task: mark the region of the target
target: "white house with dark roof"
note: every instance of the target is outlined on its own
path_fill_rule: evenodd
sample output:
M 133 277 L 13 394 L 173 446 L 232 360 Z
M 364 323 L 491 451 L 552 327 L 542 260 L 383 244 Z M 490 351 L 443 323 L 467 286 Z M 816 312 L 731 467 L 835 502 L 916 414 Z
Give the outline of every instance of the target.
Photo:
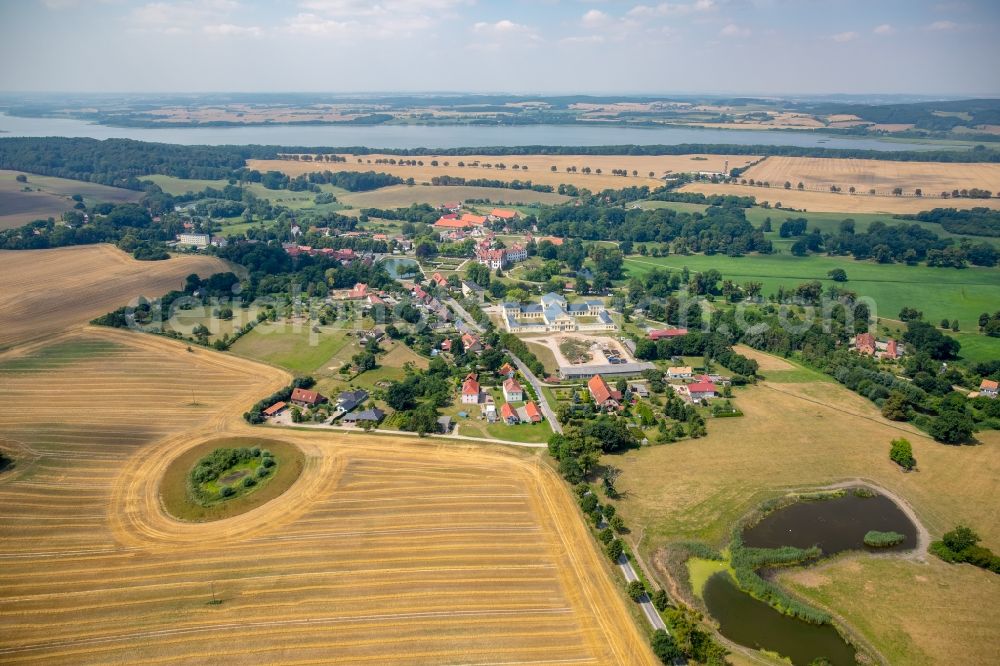
M 503 303 L 501 307 L 505 326 L 509 332 L 535 333 L 540 332 L 596 331 L 612 331 L 618 329 L 601 300 L 591 300 L 570 304 L 564 296 L 551 292 L 542 296 L 539 304 L 524 304 L 511 302 Z

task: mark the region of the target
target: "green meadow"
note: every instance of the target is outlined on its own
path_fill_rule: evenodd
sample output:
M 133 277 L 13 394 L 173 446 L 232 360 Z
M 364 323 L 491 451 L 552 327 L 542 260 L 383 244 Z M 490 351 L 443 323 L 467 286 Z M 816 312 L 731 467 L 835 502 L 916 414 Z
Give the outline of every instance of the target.
M 764 296 L 775 294 L 780 286 L 789 289 L 808 281 L 819 280 L 826 286 L 836 284 L 826 276 L 832 268 L 844 268 L 849 280 L 841 286 L 874 300 L 876 316 L 895 320 L 903 306 L 915 307 L 923 312 L 927 321 L 936 323 L 945 318 L 951 320 L 958 319 L 963 333 L 960 337 L 966 357 L 970 360 L 1000 357 L 1000 340 L 974 334 L 980 313 L 996 311 L 1000 306 L 1000 269 L 974 268 L 959 269 L 864 262 L 842 257 L 809 256 L 799 257 L 783 254 L 738 257 L 693 255 L 676 255 L 658 258 L 631 256 L 624 261 L 630 275 L 642 275 L 654 269 L 682 270 L 685 266 L 692 271 L 718 270 L 724 278 L 738 282 L 757 281 L 762 283 Z

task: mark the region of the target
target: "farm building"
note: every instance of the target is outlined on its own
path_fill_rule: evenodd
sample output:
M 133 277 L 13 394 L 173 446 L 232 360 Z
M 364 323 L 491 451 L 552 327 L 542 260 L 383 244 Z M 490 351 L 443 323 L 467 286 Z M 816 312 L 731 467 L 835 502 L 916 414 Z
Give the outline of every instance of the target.
M 343 422 L 351 424 L 356 424 L 368 422 L 378 424 L 384 417 L 386 413 L 377 407 L 353 412 L 347 415 L 343 418 Z
M 524 395 L 522 386 L 512 376 L 503 382 L 503 393 L 505 401 L 510 402 L 520 402 L 524 400 Z
M 647 335 L 649 339 L 656 341 L 662 339 L 669 339 L 686 335 L 689 331 L 685 328 L 670 328 L 668 329 L 660 329 L 650 330 Z
M 993 398 L 998 398 L 998 387 L 1000 387 L 1000 382 L 983 378 L 979 390 L 979 395 L 984 397 Z
M 519 213 L 515 210 L 510 209 L 494 208 L 489 215 L 489 219 L 495 222 L 499 221 L 508 222 L 518 219 Z
M 591 300 L 580 303 L 568 303 L 567 298 L 551 292 L 542 296 L 539 304 L 503 303 L 501 307 L 506 329 L 510 332 L 554 332 L 577 331 L 617 330 L 617 326 L 610 317 L 602 301 Z
M 615 364 L 603 363 L 559 366 L 559 376 L 564 379 L 583 379 L 599 374 L 605 377 L 624 377 L 638 375 L 646 370 L 655 369 L 655 365 L 648 362 L 632 362 Z
M 884 342 L 877 340 L 872 333 L 861 333 L 856 336 L 851 347 L 860 354 L 893 360 L 897 359 L 903 355 L 903 349 L 901 344 L 891 338 Z
M 328 400 L 317 392 L 300 388 L 295 388 L 291 393 L 290 402 L 295 405 L 302 407 L 312 407 Z
M 690 379 L 693 375 L 692 368 L 687 366 L 680 366 L 678 367 L 671 367 L 667 369 L 667 379 Z
M 270 418 L 276 416 L 280 414 L 286 410 L 288 406 L 286 402 L 280 401 L 263 410 L 263 414 L 265 418 Z

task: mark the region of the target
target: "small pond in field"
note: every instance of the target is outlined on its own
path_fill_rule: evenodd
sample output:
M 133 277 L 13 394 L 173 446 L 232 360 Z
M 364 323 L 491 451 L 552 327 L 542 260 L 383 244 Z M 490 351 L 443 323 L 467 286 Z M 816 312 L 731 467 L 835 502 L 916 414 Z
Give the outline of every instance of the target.
M 785 546 L 804 548 L 819 546 L 825 557 L 848 550 L 866 550 L 874 552 L 906 550 L 914 548 L 917 542 L 917 528 L 892 499 L 878 494 L 873 497 L 860 497 L 850 491 L 841 496 L 820 500 L 800 501 L 772 512 L 759 522 L 742 533 L 745 546 L 763 548 L 778 548 Z M 871 530 L 884 532 L 893 531 L 904 535 L 904 540 L 898 545 L 886 548 L 869 548 L 863 544 L 864 535 Z
M 411 259 L 399 258 L 387 258 L 382 263 L 385 267 L 388 274 L 394 279 L 407 278 L 415 276 L 419 273 L 419 264 L 415 261 Z
M 895 502 L 884 495 L 864 496 L 848 489 L 844 494 L 823 499 L 801 500 L 776 510 L 742 532 L 744 546 L 759 548 L 779 548 L 787 545 L 802 548 L 819 547 L 826 556 L 850 550 L 865 550 L 871 552 L 910 550 L 917 546 L 917 528 Z M 741 590 L 727 571 L 714 574 L 706 583 L 702 595 L 710 614 L 718 621 L 721 633 L 732 641 L 753 648 L 776 652 L 788 658 L 797 666 L 806 666 L 821 656 L 835 666 L 854 666 L 855 650 L 832 625 L 815 625 L 784 614 Z M 896 532 L 905 536 L 900 544 L 886 548 L 869 548 L 863 542 L 868 531 Z
M 711 614 L 719 624 L 721 633 L 728 639 L 748 647 L 776 652 L 791 659 L 794 665 L 806 665 L 820 657 L 826 658 L 834 666 L 855 666 L 855 650 L 843 638 L 832 625 L 817 625 L 808 623 L 784 614 L 740 590 L 728 572 L 723 571 L 715 574 L 704 584 L 703 599 Z

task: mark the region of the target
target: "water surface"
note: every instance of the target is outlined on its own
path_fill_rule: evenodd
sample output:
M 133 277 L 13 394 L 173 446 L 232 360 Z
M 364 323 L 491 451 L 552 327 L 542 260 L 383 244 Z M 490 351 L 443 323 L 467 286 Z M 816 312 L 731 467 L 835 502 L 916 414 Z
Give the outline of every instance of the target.
M 0 137 L 17 136 L 35 137 L 48 136 L 107 138 L 127 138 L 145 141 L 193 145 L 267 145 L 329 147 L 367 146 L 373 148 L 454 148 L 461 147 L 546 145 L 563 146 L 684 144 L 690 143 L 750 145 L 757 144 L 894 151 L 939 149 L 946 146 L 888 141 L 875 137 L 842 137 L 809 132 L 668 127 L 656 128 L 636 128 L 608 126 L 554 125 L 510 126 L 407 125 L 345 126 L 318 125 L 204 128 L 123 128 L 106 126 L 75 119 L 14 117 L 0 114 Z

